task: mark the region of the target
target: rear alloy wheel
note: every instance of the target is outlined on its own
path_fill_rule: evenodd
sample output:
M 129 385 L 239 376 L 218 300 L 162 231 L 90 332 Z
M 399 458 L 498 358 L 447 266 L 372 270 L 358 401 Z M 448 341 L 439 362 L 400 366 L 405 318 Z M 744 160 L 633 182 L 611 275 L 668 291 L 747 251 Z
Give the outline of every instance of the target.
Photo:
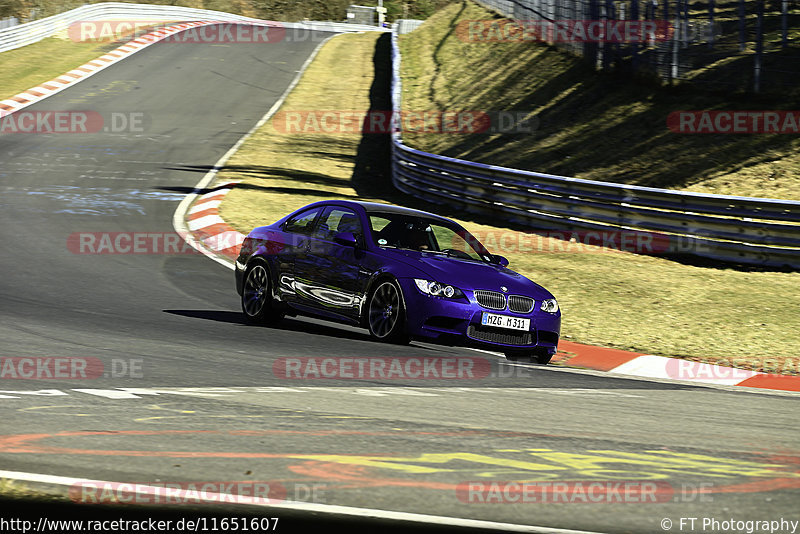
M 262 263 L 257 263 L 246 272 L 241 301 L 243 313 L 247 322 L 253 324 L 264 324 L 274 322 L 282 318 L 283 314 L 273 309 L 270 288 L 269 276 L 266 268 Z
M 403 305 L 401 290 L 394 281 L 384 281 L 372 293 L 369 301 L 368 312 L 368 326 L 371 335 L 381 341 L 402 344 L 408 344 L 409 338 L 405 329 L 405 311 Z

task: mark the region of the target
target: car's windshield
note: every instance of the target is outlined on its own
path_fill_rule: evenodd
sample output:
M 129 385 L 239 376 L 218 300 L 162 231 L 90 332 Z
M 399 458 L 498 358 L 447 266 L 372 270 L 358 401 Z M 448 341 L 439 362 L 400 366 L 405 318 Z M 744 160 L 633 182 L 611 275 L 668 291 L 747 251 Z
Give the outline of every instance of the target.
M 369 217 L 373 239 L 376 245 L 385 248 L 396 248 L 446 254 L 453 257 L 487 262 L 491 262 L 492 256 L 486 248 L 473 236 L 460 226 L 448 224 L 440 220 L 418 216 L 394 213 L 372 213 Z

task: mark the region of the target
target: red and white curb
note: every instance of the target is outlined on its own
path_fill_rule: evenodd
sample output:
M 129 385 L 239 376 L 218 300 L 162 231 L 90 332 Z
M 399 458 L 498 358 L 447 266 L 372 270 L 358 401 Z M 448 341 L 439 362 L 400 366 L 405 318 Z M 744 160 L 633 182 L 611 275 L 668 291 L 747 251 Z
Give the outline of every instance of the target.
M 198 196 L 186 214 L 186 225 L 195 240 L 200 242 L 207 250 L 233 260 L 238 256 L 241 245 L 245 239 L 245 235 L 235 230 L 219 216 L 219 207 L 224 197 L 229 193 L 236 182 L 227 182 L 213 187 L 211 191 Z
M 680 381 L 699 384 L 713 384 L 727 386 L 738 386 L 787 391 L 800 391 L 800 376 L 765 373 L 738 368 L 723 366 L 677 358 L 672 358 L 580 344 L 561 340 L 559 344 L 560 353 L 553 361 L 562 365 L 603 371 L 619 375 Z
M 195 21 L 172 25 L 165 28 L 159 29 L 131 41 L 106 54 L 64 74 L 54 79 L 4 100 L 0 101 L 0 113 L 5 114 L 12 113 L 59 92 L 125 58 L 137 52 L 170 36 L 193 27 L 219 23 L 214 21 Z

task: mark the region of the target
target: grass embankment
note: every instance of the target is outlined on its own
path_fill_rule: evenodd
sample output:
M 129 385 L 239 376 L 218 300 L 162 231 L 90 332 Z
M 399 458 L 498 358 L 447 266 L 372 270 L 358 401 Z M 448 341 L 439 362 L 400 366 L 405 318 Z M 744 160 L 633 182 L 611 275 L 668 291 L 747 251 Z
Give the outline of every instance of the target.
M 705 92 L 703 83 L 665 87 L 654 81 L 610 73 L 599 73 L 575 56 L 535 42 L 467 42 L 456 29 L 460 21 L 493 19 L 497 16 L 471 2 L 449 5 L 428 19 L 421 28 L 401 38 L 404 109 L 411 110 L 515 110 L 531 112 L 540 122 L 534 134 L 474 135 L 470 136 L 407 134 L 403 137 L 410 145 L 423 150 L 470 160 L 581 178 L 723 194 L 800 199 L 800 135 L 782 134 L 678 134 L 669 132 L 666 119 L 671 112 L 683 110 L 796 110 L 800 96 L 800 70 L 787 68 L 800 54 L 796 44 L 791 45 L 780 65 L 784 77 L 794 76 L 793 86 L 764 84 L 765 94 Z M 712 80 L 751 76 L 753 55 L 742 55 L 734 63 L 721 61 L 692 73 L 691 78 Z M 794 43 L 800 34 L 793 30 Z
M 0 479 L 0 498 L 5 499 L 7 503 L 17 499 L 23 505 L 28 505 L 32 503 L 39 503 L 44 505 L 56 503 L 64 503 L 69 502 L 68 496 L 57 493 L 58 492 L 50 493 L 30 488 L 25 484 L 19 481 L 6 479 Z
M 489 248 L 510 258 L 511 267 L 544 285 L 558 297 L 563 311 L 563 339 L 655 354 L 726 363 L 772 371 L 798 369 L 797 348 L 800 344 L 800 275 L 795 273 L 747 272 L 726 268 L 704 268 L 653 257 L 607 252 L 594 247 L 576 247 L 547 237 L 535 242 L 531 237 L 485 220 L 465 220 L 462 214 L 397 193 L 391 186 L 387 173 L 385 148 L 377 135 L 309 133 L 288 135 L 272 120 L 252 136 L 219 174 L 220 180 L 242 180 L 242 185 L 231 192 L 220 207 L 222 216 L 243 234 L 308 203 L 329 198 L 372 199 L 433 210 L 458 220 L 487 243 Z M 388 43 L 376 35 L 342 35 L 326 43 L 280 111 L 349 110 L 387 109 L 380 96 L 387 87 Z
M 9 51 L 0 53 L 0 70 L 4 73 L 0 80 L 0 100 L 9 97 L 58 77 L 65 73 L 118 47 L 122 43 L 80 43 L 57 37 L 51 37 L 30 45 Z
M 94 4 L 106 2 L 111 0 L 4 0 L 0 5 L 0 18 L 14 16 L 25 22 L 29 21 L 33 16 L 36 20 L 65 12 L 82 6 L 86 4 Z M 277 0 L 264 0 L 260 2 L 258 7 L 246 0 L 124 0 L 128 3 L 138 3 L 185 7 L 199 9 L 204 9 L 241 14 L 247 16 L 257 17 L 260 8 L 266 11 L 276 11 L 283 7 L 288 7 L 285 1 Z

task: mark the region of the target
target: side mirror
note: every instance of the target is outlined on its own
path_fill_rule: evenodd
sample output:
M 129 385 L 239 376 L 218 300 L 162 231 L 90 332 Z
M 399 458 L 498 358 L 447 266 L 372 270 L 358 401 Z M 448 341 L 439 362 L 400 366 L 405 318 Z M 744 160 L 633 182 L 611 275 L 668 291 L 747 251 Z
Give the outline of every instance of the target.
M 353 233 L 349 232 L 342 232 L 334 235 L 334 241 L 338 244 L 345 246 L 357 247 L 358 243 L 357 239 Z
M 492 255 L 492 262 L 502 267 L 505 267 L 509 265 L 509 260 L 503 256 L 499 255 Z

